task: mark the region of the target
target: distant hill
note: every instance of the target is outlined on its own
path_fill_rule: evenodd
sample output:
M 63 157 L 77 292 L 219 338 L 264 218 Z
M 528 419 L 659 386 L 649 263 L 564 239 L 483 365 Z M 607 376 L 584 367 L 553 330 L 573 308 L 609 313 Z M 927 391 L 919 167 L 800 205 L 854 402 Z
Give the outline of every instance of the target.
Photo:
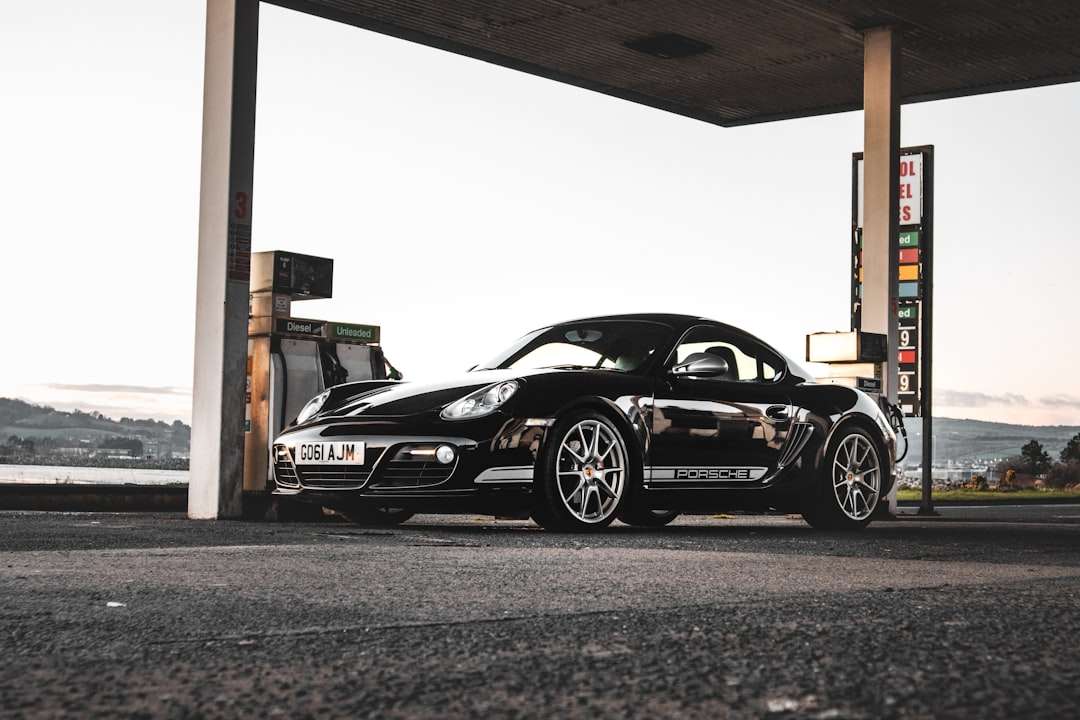
M 950 462 L 960 465 L 992 465 L 1002 459 L 1019 456 L 1023 446 L 1032 440 L 1038 441 L 1053 461 L 1059 460 L 1061 452 L 1069 440 L 1080 433 L 1080 426 L 1033 426 L 935 417 L 932 422 L 933 450 L 935 464 L 939 465 Z M 907 457 L 903 461 L 904 466 L 916 466 L 922 464 L 922 420 L 918 418 L 907 418 L 905 424 L 908 431 L 911 447 Z
M 13 462 L 24 456 L 85 456 L 124 455 L 158 458 L 187 457 L 190 452 L 191 428 L 178 420 L 170 424 L 157 420 L 124 418 L 114 420 L 96 412 L 64 411 L 15 399 L 0 398 L 0 458 Z

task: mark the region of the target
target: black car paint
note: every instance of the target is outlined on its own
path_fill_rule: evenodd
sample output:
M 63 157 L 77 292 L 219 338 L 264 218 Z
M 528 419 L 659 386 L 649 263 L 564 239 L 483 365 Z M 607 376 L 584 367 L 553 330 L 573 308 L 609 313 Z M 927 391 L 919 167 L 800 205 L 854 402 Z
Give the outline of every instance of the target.
M 820 466 L 831 438 L 839 430 L 857 424 L 874 437 L 879 454 L 889 460 L 886 484 L 893 480 L 894 436 L 879 419 L 882 411 L 867 395 L 848 387 L 815 383 L 806 371 L 758 339 L 738 329 L 703 318 L 666 315 L 619 316 L 624 319 L 670 324 L 670 340 L 635 374 L 593 369 L 479 370 L 439 383 L 376 381 L 333 387 L 328 405 L 310 421 L 283 431 L 277 443 L 361 436 L 374 452 L 385 443 L 387 454 L 411 444 L 448 442 L 460 452 L 449 480 L 432 485 L 392 486 L 374 477 L 352 489 L 320 490 L 284 486 L 279 480 L 275 492 L 338 508 L 364 501 L 427 512 L 528 513 L 531 477 L 516 482 L 476 483 L 477 476 L 493 467 L 529 468 L 535 465 L 553 422 L 576 409 L 589 408 L 602 412 L 618 426 L 635 461 L 630 480 L 630 500 L 644 507 L 692 512 L 715 512 L 740 509 L 796 512 L 821 493 Z M 756 343 L 784 362 L 783 372 L 770 383 L 717 382 L 672 376 L 668 371 L 676 344 L 692 327 L 705 325 L 719 328 L 739 341 Z M 472 391 L 506 379 L 520 380 L 521 388 L 501 409 L 485 417 L 465 420 L 444 420 L 440 410 Z M 656 467 L 716 468 L 716 456 L 723 456 L 723 467 L 765 469 L 764 476 L 753 481 L 705 473 L 659 483 L 649 477 Z M 777 467 L 794 425 L 810 437 L 785 467 Z M 697 397 L 690 402 L 681 397 L 691 391 Z M 377 461 L 386 466 L 387 455 Z

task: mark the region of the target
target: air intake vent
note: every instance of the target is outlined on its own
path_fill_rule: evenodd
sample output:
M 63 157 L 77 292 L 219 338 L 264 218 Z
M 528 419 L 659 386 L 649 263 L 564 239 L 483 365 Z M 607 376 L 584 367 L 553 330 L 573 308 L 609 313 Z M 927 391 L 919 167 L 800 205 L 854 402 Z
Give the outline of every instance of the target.
M 806 423 L 794 423 L 789 434 L 788 439 L 781 458 L 779 462 L 779 467 L 783 468 L 793 463 L 807 443 L 813 433 L 813 425 Z

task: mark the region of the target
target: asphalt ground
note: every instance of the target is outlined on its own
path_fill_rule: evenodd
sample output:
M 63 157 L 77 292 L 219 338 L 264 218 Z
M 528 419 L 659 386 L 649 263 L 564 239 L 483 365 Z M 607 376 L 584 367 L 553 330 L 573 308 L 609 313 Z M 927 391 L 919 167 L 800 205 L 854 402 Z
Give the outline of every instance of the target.
M 420 516 L 397 528 L 366 528 L 339 522 L 190 521 L 181 513 L 0 512 L 0 718 L 1071 718 L 1080 716 L 1080 507 L 1063 505 L 1043 508 L 941 508 L 939 516 L 918 516 L 911 507 L 856 534 L 822 533 L 793 518 L 778 516 L 689 516 L 664 529 L 644 531 L 617 525 L 602 535 L 554 535 L 526 522 L 467 516 Z

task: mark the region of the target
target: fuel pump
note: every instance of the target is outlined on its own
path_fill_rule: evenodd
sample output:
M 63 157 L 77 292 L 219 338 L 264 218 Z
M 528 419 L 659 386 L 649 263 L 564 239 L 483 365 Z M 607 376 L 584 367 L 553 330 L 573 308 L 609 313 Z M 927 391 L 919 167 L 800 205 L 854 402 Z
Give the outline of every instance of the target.
M 847 332 L 831 332 L 815 333 L 807 336 L 806 360 L 810 362 L 827 363 L 828 375 L 818 381 L 856 387 L 880 402 L 883 389 L 882 366 L 887 356 L 887 335 L 870 333 L 855 330 Z
M 265 497 L 272 488 L 272 466 L 269 453 L 271 440 L 293 420 L 305 403 L 327 387 L 349 381 L 387 378 L 387 365 L 380 343 L 379 326 L 292 317 L 292 302 L 332 297 L 333 260 L 283 251 L 252 253 L 247 371 L 244 476 L 244 494 Z

